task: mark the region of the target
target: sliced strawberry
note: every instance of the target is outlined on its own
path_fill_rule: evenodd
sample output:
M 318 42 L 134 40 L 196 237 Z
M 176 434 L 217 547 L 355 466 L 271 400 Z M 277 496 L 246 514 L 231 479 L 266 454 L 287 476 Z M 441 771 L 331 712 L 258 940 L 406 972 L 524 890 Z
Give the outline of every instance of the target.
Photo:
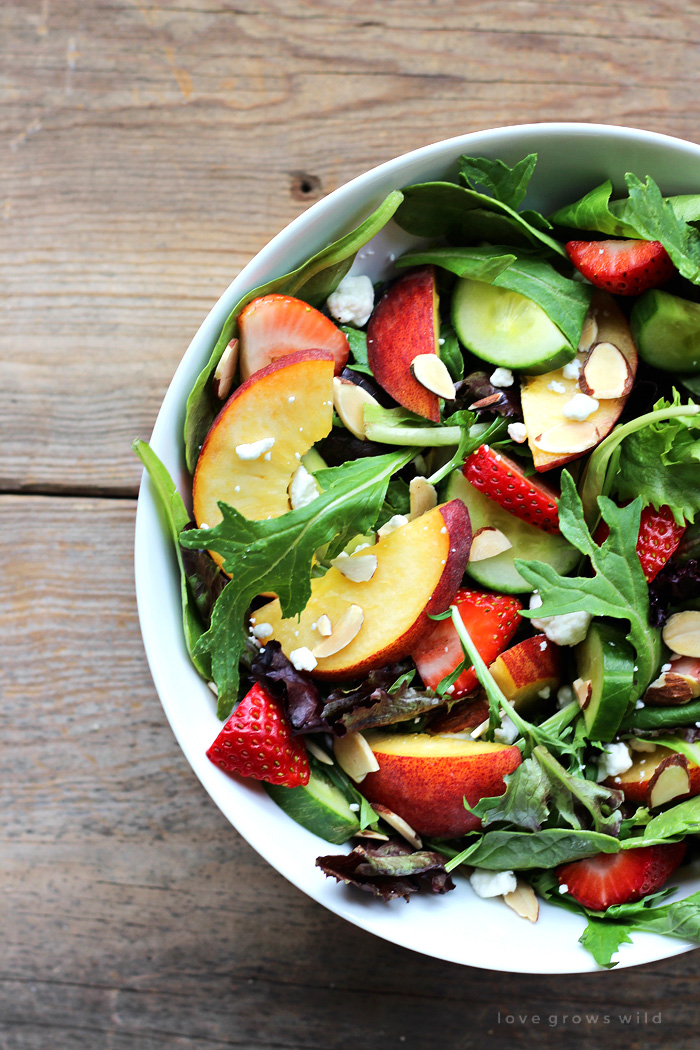
M 657 241 L 631 240 L 603 240 L 599 241 L 571 241 L 566 244 L 566 250 L 575 267 L 595 286 L 620 295 L 636 295 L 664 283 L 674 274 L 675 268 L 663 245 Z
M 293 739 L 280 702 L 259 684 L 255 684 L 242 700 L 206 753 L 212 762 L 225 772 L 290 787 L 303 786 L 309 782 L 310 772 L 305 746 L 299 737 Z
M 457 606 L 460 616 L 484 662 L 488 665 L 503 651 L 520 624 L 519 611 L 522 607 L 521 602 L 512 597 L 465 590 L 458 590 L 453 603 Z M 463 651 L 455 628 L 451 620 L 438 621 L 435 629 L 411 655 L 426 686 L 435 690 L 442 679 L 453 671 L 463 659 Z M 465 696 L 475 688 L 478 680 L 473 667 L 462 672 L 455 684 L 449 699 L 456 700 Z
M 636 901 L 660 889 L 680 864 L 685 854 L 685 842 L 636 848 L 621 851 L 614 854 L 601 854 L 561 866 L 555 870 L 559 884 L 581 904 L 593 910 L 602 911 L 613 905 Z
M 241 380 L 245 381 L 254 373 L 279 358 L 298 350 L 318 349 L 331 351 L 335 359 L 335 374 L 339 375 L 347 363 L 349 350 L 347 338 L 330 319 L 306 303 L 290 296 L 275 293 L 254 299 L 244 309 L 238 317 Z
M 649 505 L 642 509 L 636 551 L 647 580 L 651 582 L 668 561 L 676 550 L 685 531 L 686 525 L 677 525 L 669 506 L 662 506 L 658 510 Z M 601 522 L 596 530 L 594 537 L 598 545 L 602 544 L 609 534 L 609 528 L 605 522 Z
M 541 479 L 526 478 L 521 469 L 514 461 L 486 445 L 482 445 L 468 457 L 462 469 L 464 475 L 472 485 L 507 511 L 521 519 L 547 532 L 559 532 L 557 501 L 557 493 Z

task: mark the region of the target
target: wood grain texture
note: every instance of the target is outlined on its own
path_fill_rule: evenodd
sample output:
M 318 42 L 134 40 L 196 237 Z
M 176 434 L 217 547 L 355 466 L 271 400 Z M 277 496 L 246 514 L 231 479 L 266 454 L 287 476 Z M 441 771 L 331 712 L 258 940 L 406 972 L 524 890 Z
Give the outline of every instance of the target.
M 174 368 L 209 307 L 249 258 L 311 201 L 383 159 L 446 136 L 493 125 L 556 119 L 605 120 L 698 138 L 700 7 L 648 0 L 632 3 L 481 0 L 477 3 L 368 1 L 360 5 L 330 5 L 311 0 L 178 0 L 164 5 L 132 0 L 7 0 L 0 6 L 0 121 L 2 192 L 0 375 L 0 484 L 5 490 L 135 495 L 139 470 L 128 449 L 133 436 L 147 436 Z
M 9 536 L 22 524 L 22 546 L 7 551 L 0 583 L 0 657 L 2 663 L 0 779 L 1 847 L 0 1048 L 4 1050 L 206 1050 L 213 1047 L 297 1050 L 446 1046 L 456 1050 L 479 1050 L 487 1042 L 497 1050 L 537 1040 L 544 1050 L 613 1048 L 625 1031 L 629 1046 L 695 1048 L 698 1012 L 695 989 L 700 967 L 700 952 L 630 972 L 557 978 L 501 975 L 431 960 L 380 941 L 331 915 L 283 880 L 242 841 L 204 793 L 178 749 L 153 690 L 141 646 L 132 591 L 132 539 L 135 504 L 128 500 L 0 496 L 0 535 Z M 661 1024 L 619 1021 L 644 1009 L 661 1013 Z M 540 1025 L 506 1022 L 507 1016 L 540 1015 Z M 587 1013 L 600 1016 L 600 1022 L 562 1020 Z

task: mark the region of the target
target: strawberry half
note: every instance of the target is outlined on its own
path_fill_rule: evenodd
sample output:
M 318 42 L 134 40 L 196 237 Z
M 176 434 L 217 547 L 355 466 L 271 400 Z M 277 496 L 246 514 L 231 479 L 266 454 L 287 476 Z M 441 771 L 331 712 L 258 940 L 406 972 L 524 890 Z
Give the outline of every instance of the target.
M 330 319 L 306 303 L 290 296 L 276 293 L 253 299 L 238 316 L 238 325 L 240 344 L 240 374 L 243 381 L 262 368 L 279 358 L 299 350 L 316 349 L 331 351 L 335 359 L 334 373 L 339 376 L 348 361 L 349 349 L 347 338 Z
M 210 760 L 225 772 L 290 787 L 303 786 L 309 782 L 310 770 L 305 746 L 301 739 L 292 737 L 281 703 L 258 683 L 252 687 L 226 722 L 218 736 L 206 753 Z
M 566 244 L 566 250 L 574 266 L 595 286 L 620 295 L 636 295 L 666 282 L 675 272 L 675 268 L 663 245 L 659 241 L 629 240 L 571 241 Z
M 687 526 L 677 524 L 669 507 L 664 505 L 657 510 L 649 505 L 642 509 L 636 550 L 647 581 L 651 582 L 672 556 L 677 548 Z M 606 522 L 601 522 L 595 532 L 594 538 L 600 546 L 610 533 Z
M 507 511 L 530 524 L 548 532 L 559 532 L 556 492 L 540 479 L 526 478 L 519 466 L 506 456 L 493 450 L 487 445 L 482 445 L 467 458 L 462 469 L 465 477 L 472 485 Z
M 453 601 L 482 659 L 488 666 L 505 649 L 520 623 L 519 611 L 522 607 L 522 603 L 513 597 L 459 589 Z M 435 629 L 411 654 L 425 685 L 432 689 L 436 689 L 441 680 L 453 671 L 463 659 L 463 651 L 455 628 L 451 620 L 438 621 Z M 454 685 L 453 692 L 449 694 L 451 700 L 456 700 L 467 695 L 476 687 L 478 680 L 473 667 L 462 672 Z
M 621 851 L 615 854 L 601 854 L 556 868 L 556 875 L 560 886 L 567 886 L 566 891 L 585 907 L 601 912 L 613 905 L 636 901 L 660 889 L 682 861 L 685 853 L 685 842 L 636 848 Z

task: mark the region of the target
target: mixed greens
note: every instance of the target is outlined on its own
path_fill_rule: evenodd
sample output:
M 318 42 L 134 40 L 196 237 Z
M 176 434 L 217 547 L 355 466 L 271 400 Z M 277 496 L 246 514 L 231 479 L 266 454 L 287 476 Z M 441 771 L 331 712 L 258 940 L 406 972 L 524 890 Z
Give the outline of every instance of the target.
M 548 217 L 522 207 L 538 159 L 533 153 L 512 167 L 496 159 L 460 157 L 458 180 L 423 183 L 395 191 L 356 230 L 238 301 L 187 401 L 184 444 L 194 486 L 192 514 L 148 444 L 133 443 L 153 484 L 176 555 L 181 579 L 185 643 L 197 670 L 211 685 L 225 726 L 207 754 L 228 774 L 255 776 L 289 816 L 331 843 L 360 840 L 351 853 L 319 857 L 321 871 L 384 900 L 455 889 L 450 873 L 467 872 L 480 896 L 501 896 L 516 912 L 535 922 L 539 898 L 586 917 L 581 943 L 605 968 L 635 930 L 700 941 L 700 893 L 670 904 L 665 884 L 681 862 L 693 860 L 700 817 L 700 409 L 691 395 L 700 391 L 700 195 L 665 198 L 653 179 L 626 175 L 627 196 L 615 200 L 610 180 Z M 367 277 L 348 276 L 359 252 L 392 218 L 405 232 L 433 241 L 389 261 L 390 279 L 372 292 Z M 225 363 L 239 384 L 221 382 Z

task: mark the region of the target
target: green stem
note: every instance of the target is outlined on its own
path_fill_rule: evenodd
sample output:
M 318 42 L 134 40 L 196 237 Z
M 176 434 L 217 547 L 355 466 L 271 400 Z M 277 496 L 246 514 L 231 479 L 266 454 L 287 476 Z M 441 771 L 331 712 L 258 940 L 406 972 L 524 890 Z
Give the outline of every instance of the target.
M 366 435 L 368 439 L 378 442 L 399 445 L 430 447 L 458 445 L 463 430 L 459 427 L 443 427 L 439 428 L 423 427 L 403 427 L 371 422 L 366 424 Z

